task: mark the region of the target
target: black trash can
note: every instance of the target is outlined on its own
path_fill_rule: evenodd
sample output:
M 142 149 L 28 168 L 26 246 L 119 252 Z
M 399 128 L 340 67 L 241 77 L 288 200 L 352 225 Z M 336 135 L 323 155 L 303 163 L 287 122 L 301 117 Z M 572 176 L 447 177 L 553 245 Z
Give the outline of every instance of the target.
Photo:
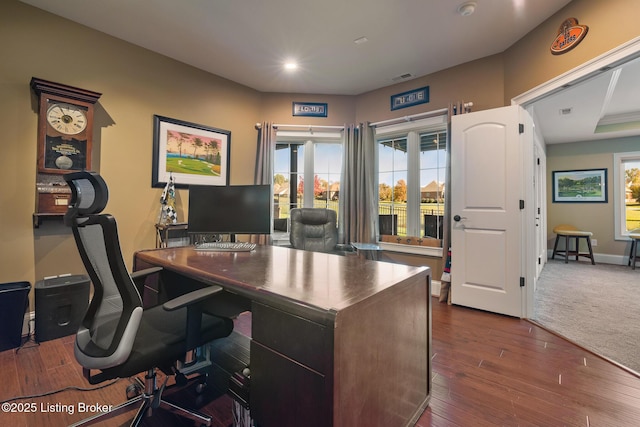
M 0 284 L 0 351 L 16 348 L 21 345 L 22 337 L 22 330 L 24 318 L 28 305 L 28 297 L 31 287 L 30 282 L 13 282 L 9 283 Z

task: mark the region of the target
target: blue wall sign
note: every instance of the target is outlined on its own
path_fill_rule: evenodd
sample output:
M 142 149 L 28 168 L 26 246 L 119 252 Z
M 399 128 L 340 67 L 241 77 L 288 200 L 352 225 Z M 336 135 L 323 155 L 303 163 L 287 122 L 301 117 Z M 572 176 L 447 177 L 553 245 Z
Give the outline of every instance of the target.
M 424 87 L 410 91 L 405 92 L 391 96 L 391 111 L 395 110 L 429 102 L 429 86 Z
M 297 102 L 293 102 L 293 116 L 299 116 L 322 117 L 327 117 L 327 103 L 317 103 Z

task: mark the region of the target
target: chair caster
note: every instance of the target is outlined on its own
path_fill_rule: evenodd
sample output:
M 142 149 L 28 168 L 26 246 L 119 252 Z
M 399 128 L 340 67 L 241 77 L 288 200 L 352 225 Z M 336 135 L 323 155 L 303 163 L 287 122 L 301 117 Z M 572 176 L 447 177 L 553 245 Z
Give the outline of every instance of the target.
M 177 385 L 181 387 L 186 385 L 188 381 L 187 377 L 183 374 L 179 372 L 178 371 L 175 375 L 175 381 Z
M 127 400 L 130 400 L 138 396 L 143 393 L 143 388 L 136 382 L 129 384 L 126 388 L 126 396 Z

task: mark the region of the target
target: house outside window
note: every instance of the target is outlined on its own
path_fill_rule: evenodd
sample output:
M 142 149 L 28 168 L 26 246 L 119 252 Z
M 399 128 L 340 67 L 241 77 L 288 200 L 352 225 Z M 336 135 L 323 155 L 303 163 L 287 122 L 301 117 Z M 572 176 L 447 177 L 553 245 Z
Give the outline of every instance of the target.
M 447 133 L 446 116 L 435 117 L 376 129 L 376 141 L 377 145 L 379 233 L 382 239 L 386 238 L 392 242 L 395 237 L 400 244 L 407 237 L 416 237 L 422 239 L 436 239 L 437 246 L 441 247 L 443 235 L 444 199 L 447 153 Z
M 615 233 L 616 240 L 626 240 L 630 231 L 640 227 L 640 152 L 630 152 L 626 153 L 614 153 L 614 191 Z

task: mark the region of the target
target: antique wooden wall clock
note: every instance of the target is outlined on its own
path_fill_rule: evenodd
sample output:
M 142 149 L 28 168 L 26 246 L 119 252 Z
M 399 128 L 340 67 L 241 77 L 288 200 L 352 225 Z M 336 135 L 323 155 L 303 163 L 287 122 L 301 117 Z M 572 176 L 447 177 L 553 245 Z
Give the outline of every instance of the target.
M 91 157 L 93 130 L 94 105 L 101 95 L 100 93 L 39 79 L 34 77 L 31 81 L 31 87 L 39 98 L 37 150 L 38 156 L 37 162 L 38 172 L 43 173 L 63 174 L 71 171 L 84 170 L 91 170 Z

